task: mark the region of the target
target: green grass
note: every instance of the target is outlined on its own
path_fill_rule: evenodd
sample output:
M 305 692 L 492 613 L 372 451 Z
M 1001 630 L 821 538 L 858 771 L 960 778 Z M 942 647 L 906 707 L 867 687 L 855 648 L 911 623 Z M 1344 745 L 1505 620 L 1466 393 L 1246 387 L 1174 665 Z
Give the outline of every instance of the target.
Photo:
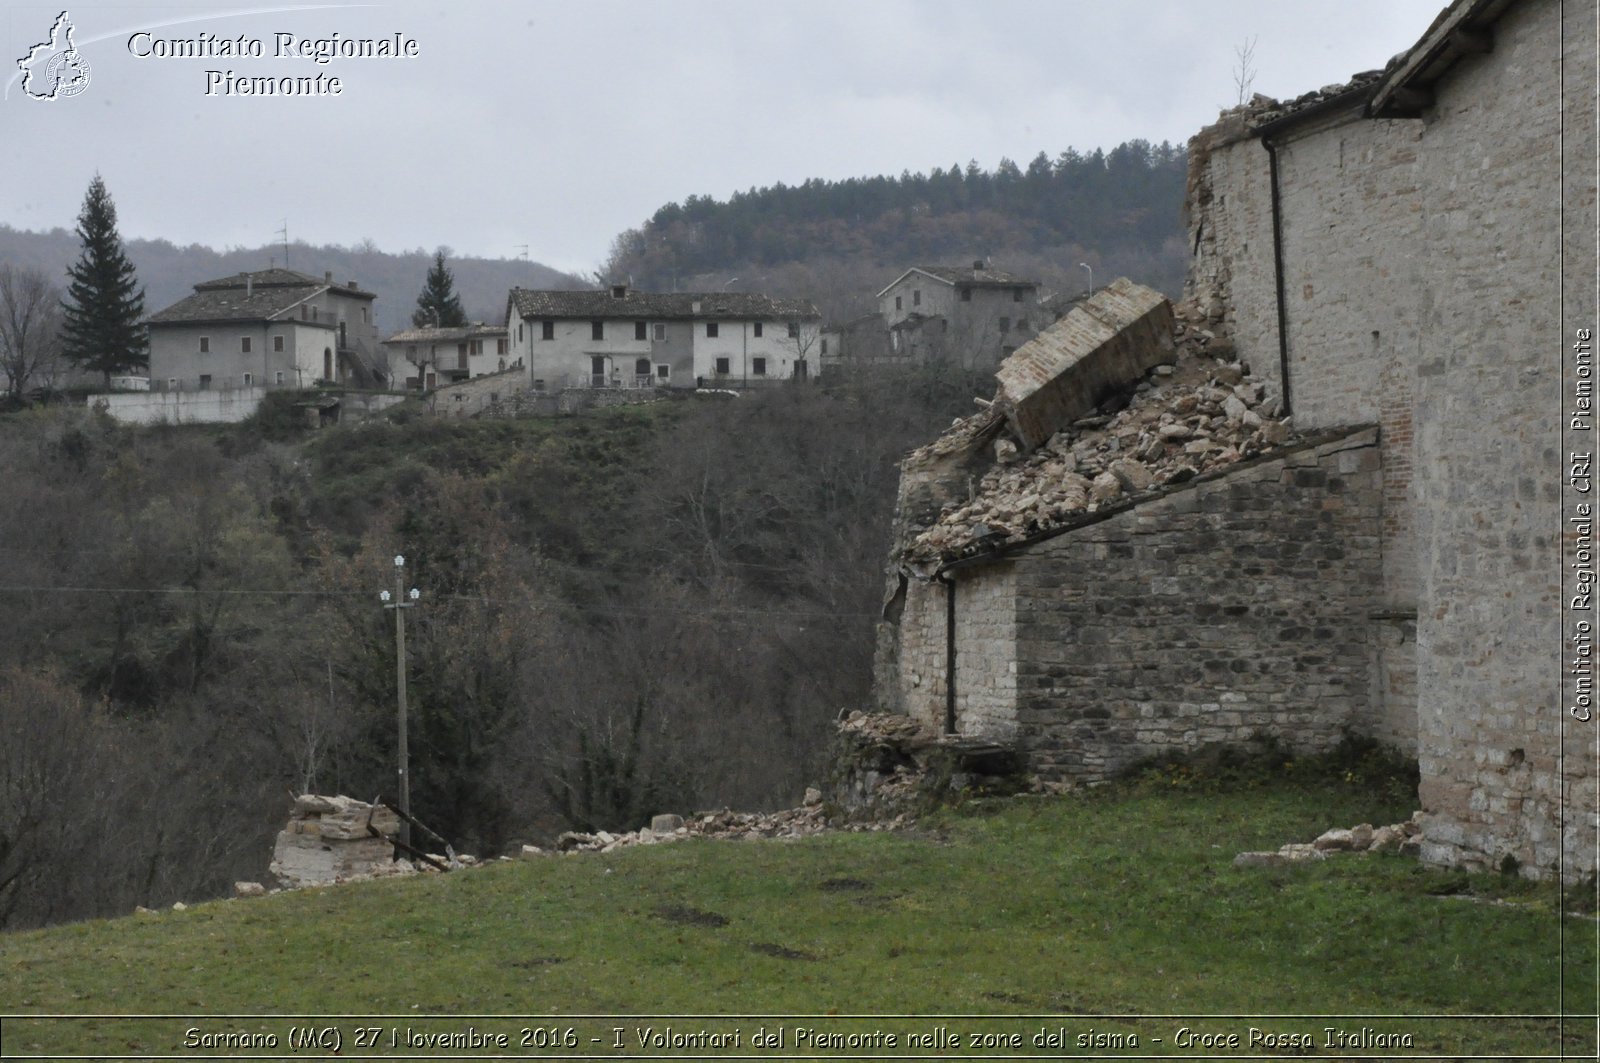
M 1547 1015 L 1561 1011 L 1561 929 L 1565 922 L 1567 1012 L 1592 1011 L 1596 936 L 1592 920 L 1560 917 L 1555 889 L 1492 876 L 1453 877 L 1396 856 L 1346 857 L 1294 868 L 1233 869 L 1234 853 L 1309 838 L 1329 824 L 1393 821 L 1407 812 L 1357 786 L 1266 784 L 1230 793 L 1181 793 L 1146 785 L 1073 797 L 981 801 L 929 819 L 913 834 L 835 834 L 793 842 L 701 841 L 493 866 L 471 872 L 198 905 L 186 910 L 0 937 L 0 1008 L 16 1013 L 507 1015 L 712 1014 L 1041 1016 L 952 1022 L 965 1031 L 1118 1030 L 1168 1038 L 1180 1026 L 1244 1033 L 1250 1026 L 1320 1032 L 1326 1020 L 1134 1019 L 1131 1015 Z M 1415 1051 L 1532 1054 L 1558 1050 L 1549 1021 L 1352 1019 L 1337 1025 L 1413 1032 Z M 169 1020 L 35 1023 L 6 1019 L 6 1050 L 56 1052 L 171 1051 L 182 1024 Z M 1593 1052 L 1593 1022 L 1578 1021 L 1566 1049 Z M 885 1023 L 823 1018 L 843 1030 Z M 226 1029 L 274 1028 L 266 1020 L 239 1020 Z M 899 1020 L 906 1029 L 932 1029 L 929 1020 Z

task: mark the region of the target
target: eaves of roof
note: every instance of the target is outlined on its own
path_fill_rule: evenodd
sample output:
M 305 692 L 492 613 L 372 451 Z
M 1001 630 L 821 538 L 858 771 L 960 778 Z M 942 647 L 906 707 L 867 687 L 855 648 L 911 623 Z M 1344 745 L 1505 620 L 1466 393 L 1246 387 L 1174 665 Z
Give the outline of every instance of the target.
M 1493 47 L 1492 25 L 1519 0 L 1458 0 L 1440 14 L 1418 42 L 1387 69 L 1378 84 L 1369 107 L 1369 116 L 1377 118 L 1418 118 L 1433 102 L 1434 87 L 1464 55 L 1488 53 Z

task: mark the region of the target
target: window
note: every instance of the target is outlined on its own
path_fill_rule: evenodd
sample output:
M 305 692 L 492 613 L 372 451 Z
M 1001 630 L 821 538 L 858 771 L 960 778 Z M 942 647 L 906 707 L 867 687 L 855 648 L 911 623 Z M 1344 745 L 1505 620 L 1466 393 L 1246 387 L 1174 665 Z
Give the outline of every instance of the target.
M 752 359 L 752 374 L 756 376 L 766 376 L 766 358 L 762 357 L 756 357 Z
M 201 336 L 199 339 L 199 353 L 209 353 L 210 349 L 209 336 Z
M 499 357 L 508 354 L 508 340 L 505 338 L 498 338 L 496 353 Z
M 199 376 L 199 388 L 203 390 L 210 388 L 212 380 L 211 374 L 203 374 Z
M 658 379 L 664 381 L 670 379 L 670 365 L 665 363 L 658 363 L 655 367 L 655 374 Z
M 314 322 L 319 319 L 319 315 L 318 308 L 314 305 L 310 307 L 310 319 Z
M 468 368 L 469 345 L 466 343 L 460 343 L 457 350 L 458 360 L 458 369 L 464 370 Z
M 652 373 L 652 362 L 647 358 L 636 359 L 635 370 L 636 377 L 646 378 L 650 377 Z
M 274 372 L 274 383 L 279 386 L 284 385 L 285 374 L 282 370 Z
M 715 373 L 718 375 L 727 375 L 730 371 L 730 359 L 727 357 L 718 357 L 715 361 Z
M 653 337 L 656 342 L 664 341 L 666 337 L 665 325 L 662 323 L 656 323 L 654 326 Z
M 799 322 L 789 322 L 787 326 L 787 334 L 789 338 L 794 339 L 799 338 Z
M 174 377 L 172 378 L 168 378 L 167 383 L 169 390 L 177 390 L 178 379 Z
M 520 344 L 524 339 L 524 327 L 523 323 L 519 322 L 517 334 L 517 339 Z
M 310 318 L 309 306 L 302 304 L 300 308 L 301 312 L 300 316 L 302 320 L 309 320 Z
M 895 310 L 898 311 L 903 309 L 903 297 L 897 295 L 895 298 Z
M 591 321 L 591 339 L 598 341 L 604 339 L 604 322 L 599 320 Z
M 284 351 L 284 336 L 273 336 L 273 349 L 275 353 L 280 353 Z
M 706 322 L 706 338 L 717 338 L 719 334 L 719 322 Z M 726 370 L 719 370 L 720 373 Z
M 249 372 L 242 373 L 242 383 L 244 387 L 249 387 L 253 386 L 253 374 Z
M 1012 294 L 1014 302 L 1023 302 L 1024 288 L 1014 288 Z
M 533 382 L 533 390 L 541 392 L 545 390 L 545 379 L 535 379 Z
M 252 348 L 252 342 L 250 337 L 241 337 L 241 353 L 250 353 Z
M 555 339 L 555 322 L 552 320 L 545 320 L 541 322 L 542 332 L 542 340 L 549 341 Z
M 753 328 L 753 336 L 760 339 L 763 335 L 763 327 L 764 323 L 759 321 L 754 323 Z
M 960 294 L 961 301 L 966 302 L 970 302 L 972 299 L 972 288 L 962 288 Z
M 828 355 L 828 340 L 824 337 L 821 341 L 820 353 L 823 355 Z
M 1009 317 L 1001 316 L 998 320 L 998 328 L 1000 333 L 1004 334 L 1010 331 L 1010 326 L 1011 322 Z
M 1017 324 L 1018 330 L 1027 331 L 1030 329 L 1028 318 L 1024 317 L 1018 319 Z
M 921 291 L 919 289 L 912 292 L 914 306 L 920 306 L 921 302 Z
M 643 321 L 637 321 L 635 324 L 635 340 L 639 341 L 643 341 L 647 339 L 647 323 Z
M 361 309 L 362 323 L 369 323 L 369 316 L 370 308 L 364 305 Z

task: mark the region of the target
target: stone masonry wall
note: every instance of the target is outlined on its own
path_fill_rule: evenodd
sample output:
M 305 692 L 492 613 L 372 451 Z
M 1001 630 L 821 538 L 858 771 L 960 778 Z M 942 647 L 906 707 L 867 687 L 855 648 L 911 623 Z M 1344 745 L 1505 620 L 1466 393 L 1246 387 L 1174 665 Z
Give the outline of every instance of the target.
M 1378 574 L 1379 460 L 1375 431 L 1369 429 L 1187 487 L 1031 548 L 1016 561 L 1019 735 L 1036 771 L 1047 778 L 1084 782 L 1105 779 L 1143 757 L 1267 734 L 1301 750 L 1332 747 L 1346 726 L 1369 732 L 1376 629 L 1369 615 Z
M 888 640 L 888 647 L 895 652 L 885 667 L 881 662 L 877 685 L 883 708 L 907 714 L 937 733 L 944 731 L 946 696 L 946 588 L 938 583 L 913 579 L 906 583 L 903 608 L 897 625 L 886 625 L 880 636 Z
M 1568 875 L 1595 869 L 1594 725 L 1567 720 L 1556 694 L 1563 670 L 1560 488 L 1567 472 L 1561 437 L 1562 369 L 1569 359 L 1561 318 L 1562 203 L 1588 279 L 1571 290 L 1585 293 L 1592 326 L 1595 131 L 1593 2 L 1565 4 L 1571 38 L 1561 41 L 1562 3 L 1545 0 L 1515 5 L 1495 24 L 1492 53 L 1465 58 L 1439 87 L 1418 155 L 1426 296 L 1418 328 L 1416 504 L 1421 588 L 1419 706 L 1425 860 L 1472 866 L 1498 866 L 1509 856 L 1529 874 L 1551 875 L 1565 852 Z M 1564 190 L 1560 160 L 1565 103 L 1565 145 L 1576 184 Z
M 1416 243 L 1421 222 L 1415 172 L 1421 121 L 1367 121 L 1355 105 L 1284 136 L 1278 148 L 1289 363 L 1289 400 L 1294 423 L 1302 431 L 1376 422 L 1383 430 L 1385 480 L 1383 605 L 1393 612 L 1415 611 L 1416 565 L 1410 498 L 1414 362 L 1417 354 L 1421 291 Z M 1268 152 L 1258 138 L 1239 139 L 1236 118 L 1196 138 L 1196 145 L 1209 141 L 1196 164 L 1204 195 L 1190 201 L 1191 240 L 1197 241 L 1189 288 L 1221 310 L 1216 327 L 1257 377 L 1281 389 Z
M 1370 120 L 1349 108 L 1278 135 L 1291 401 L 1295 426 L 1303 431 L 1353 421 L 1376 421 L 1383 432 L 1382 588 L 1377 597 L 1380 659 L 1373 685 L 1392 727 L 1401 729 L 1414 691 L 1427 860 L 1471 866 L 1499 865 L 1508 857 L 1535 875 L 1595 868 L 1594 730 L 1566 724 L 1552 694 L 1562 669 L 1560 509 L 1564 356 L 1570 332 L 1594 319 L 1592 275 L 1568 285 L 1569 322 L 1562 323 L 1561 228 L 1575 235 L 1568 267 L 1593 270 L 1595 1 L 1528 0 L 1512 4 L 1492 25 L 1492 51 L 1458 57 L 1420 120 Z M 1267 151 L 1236 110 L 1191 141 L 1190 235 L 1194 252 L 1187 289 L 1210 312 L 1211 326 L 1263 379 L 1277 377 L 1277 309 Z
M 956 731 L 963 735 L 982 737 L 1008 744 L 1017 734 L 1017 682 L 1020 666 L 1017 655 L 1017 567 L 1003 563 L 985 567 L 976 577 L 956 581 Z

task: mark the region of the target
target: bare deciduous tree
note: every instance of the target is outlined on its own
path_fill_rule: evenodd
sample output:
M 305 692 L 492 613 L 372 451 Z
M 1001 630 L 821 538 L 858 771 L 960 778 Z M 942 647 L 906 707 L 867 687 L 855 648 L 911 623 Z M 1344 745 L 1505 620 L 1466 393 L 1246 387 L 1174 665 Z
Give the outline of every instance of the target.
M 1254 56 L 1257 39 L 1253 35 L 1235 48 L 1236 62 L 1232 72 L 1236 90 L 1236 105 L 1243 105 L 1249 101 L 1254 79 L 1257 72 L 1254 62 Z
M 58 368 L 61 352 L 60 292 L 41 271 L 0 264 L 0 374 L 4 375 L 7 395 L 15 399 L 23 397 L 31 381 L 40 379 L 53 380 Z

